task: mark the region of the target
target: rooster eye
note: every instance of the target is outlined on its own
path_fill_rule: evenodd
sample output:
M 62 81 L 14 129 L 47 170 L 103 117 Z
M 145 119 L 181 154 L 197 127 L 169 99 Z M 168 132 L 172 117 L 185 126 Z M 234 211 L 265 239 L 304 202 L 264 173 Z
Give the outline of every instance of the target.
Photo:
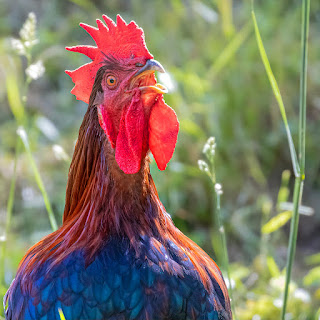
M 113 75 L 108 75 L 106 79 L 106 82 L 109 87 L 115 87 L 117 84 L 117 80 L 115 76 Z

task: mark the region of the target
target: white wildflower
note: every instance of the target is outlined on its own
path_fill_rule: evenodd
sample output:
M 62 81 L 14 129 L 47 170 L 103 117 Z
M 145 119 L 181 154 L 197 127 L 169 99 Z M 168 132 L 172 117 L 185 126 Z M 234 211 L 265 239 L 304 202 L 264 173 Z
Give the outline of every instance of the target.
M 283 305 L 283 303 L 282 299 L 278 298 L 274 300 L 273 303 L 276 308 L 281 309 Z
M 11 38 L 10 40 L 12 49 L 18 54 L 21 55 L 25 55 L 26 53 L 25 47 L 23 43 L 19 39 Z
M 35 80 L 39 78 L 44 74 L 45 70 L 45 68 L 42 61 L 40 60 L 35 63 L 30 65 L 26 70 L 25 73 L 26 71 L 27 76 L 31 79 Z
M 33 39 L 35 40 L 25 41 L 24 44 L 26 48 L 30 48 L 32 47 L 40 41 L 37 39 Z
M 39 129 L 51 140 L 55 140 L 59 135 L 59 132 L 53 122 L 52 122 L 47 118 L 43 116 L 39 116 L 36 120 L 36 124 Z
M 203 153 L 207 156 L 210 161 L 212 161 L 215 154 L 215 150 L 216 146 L 215 139 L 214 137 L 210 137 L 207 141 L 203 148 Z
M 210 137 L 207 141 L 207 143 L 211 146 L 215 146 L 215 137 Z
M 36 37 L 36 18 L 35 14 L 33 12 L 29 13 L 29 14 L 27 19 L 23 25 L 19 33 L 20 37 L 20 39 L 16 39 L 14 38 L 10 39 L 11 43 L 11 47 L 20 55 L 24 55 L 25 56 L 29 55 L 29 51 L 33 46 L 39 42 L 39 41 Z
M 19 33 L 20 36 L 22 41 L 31 43 L 35 41 L 36 39 L 36 17 L 34 13 L 32 12 L 30 12 L 27 19 L 21 29 Z
M 208 150 L 209 152 L 210 146 L 208 143 L 206 143 L 203 148 L 202 152 L 205 154 L 207 154 Z
M 282 274 L 281 276 L 272 278 L 270 281 L 270 284 L 274 289 L 281 290 L 284 288 L 285 284 L 285 278 Z
M 218 195 L 222 195 L 223 194 L 222 185 L 218 183 L 216 183 L 215 186 L 215 190 Z
M 301 288 L 297 288 L 294 292 L 294 296 L 295 298 L 300 300 L 305 303 L 309 303 L 311 302 L 311 298 L 309 292 L 308 292 L 305 290 Z
M 23 141 L 28 141 L 28 139 L 25 129 L 21 126 L 19 126 L 17 130 L 17 133 Z
M 65 151 L 62 146 L 56 144 L 54 145 L 53 145 L 52 149 L 54 154 L 58 161 L 59 160 L 69 161 L 69 157 Z
M 204 172 L 209 173 L 209 169 L 208 165 L 205 161 L 201 160 L 198 160 L 198 166 L 200 170 Z
M 213 9 L 202 2 L 200 1 L 195 1 L 193 7 L 196 12 L 205 20 L 210 23 L 216 23 L 218 20 L 218 13 L 215 11 Z

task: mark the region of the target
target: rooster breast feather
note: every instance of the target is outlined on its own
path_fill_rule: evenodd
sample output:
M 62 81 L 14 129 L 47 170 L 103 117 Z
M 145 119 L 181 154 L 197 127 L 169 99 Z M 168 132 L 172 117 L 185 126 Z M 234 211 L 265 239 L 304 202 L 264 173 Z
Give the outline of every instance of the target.
M 192 263 L 178 246 L 169 240 L 164 245 L 153 238 L 144 237 L 140 240 L 138 252 L 132 249 L 128 240 L 114 238 L 108 241 L 90 264 L 86 266 L 84 254 L 80 251 L 74 252 L 65 259 L 48 271 L 47 262 L 37 267 L 33 281 L 26 292 L 22 292 L 21 281 L 22 275 L 18 273 L 8 293 L 7 302 L 6 319 L 11 320 L 25 319 L 60 320 L 58 309 L 62 310 L 67 320 L 92 319 L 130 319 L 134 320 L 181 319 L 229 319 L 226 310 L 226 302 L 223 294 L 217 282 L 213 277 L 208 277 L 214 289 L 209 292 L 205 289 Z

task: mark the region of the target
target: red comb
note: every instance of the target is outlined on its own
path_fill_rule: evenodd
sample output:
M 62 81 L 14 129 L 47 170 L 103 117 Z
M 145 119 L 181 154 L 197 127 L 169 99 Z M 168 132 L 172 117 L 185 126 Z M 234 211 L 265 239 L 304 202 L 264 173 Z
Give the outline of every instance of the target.
M 79 25 L 88 32 L 96 43 L 97 47 L 91 46 L 82 46 L 66 47 L 67 50 L 84 54 L 90 58 L 92 62 L 86 64 L 73 71 L 66 70 L 66 72 L 72 79 L 75 85 L 71 92 L 77 99 L 88 103 L 97 71 L 101 67 L 101 63 L 105 55 L 111 55 L 116 58 L 126 58 L 143 56 L 150 60 L 154 57 L 149 52 L 145 43 L 143 30 L 133 21 L 128 24 L 124 21 L 120 15 L 117 15 L 117 24 L 111 19 L 105 15 L 102 16 L 105 24 L 99 19 L 96 20 L 98 28 L 82 23 Z

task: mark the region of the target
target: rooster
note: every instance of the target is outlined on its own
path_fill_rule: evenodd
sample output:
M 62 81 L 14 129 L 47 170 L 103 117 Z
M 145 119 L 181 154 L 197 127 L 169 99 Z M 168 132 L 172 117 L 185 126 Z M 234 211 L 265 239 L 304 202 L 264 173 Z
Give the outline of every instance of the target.
M 17 274 L 4 299 L 6 320 L 35 319 L 40 320 L 59 320 L 59 308 L 67 320 L 81 320 L 108 319 L 112 320 L 217 319 L 232 319 L 228 294 L 221 272 L 213 260 L 199 247 L 176 228 L 161 202 L 149 170 L 150 150 L 159 169 L 163 171 L 173 154 L 179 129 L 179 125 L 175 112 L 164 102 L 163 94 L 167 92 L 166 87 L 156 82 L 155 71 L 165 72 L 160 63 L 153 59 L 145 44 L 143 30 L 132 21 L 128 25 L 118 14 L 116 23 L 103 14 L 104 23 L 97 18 L 97 28 L 84 24 L 80 24 L 93 38 L 97 46 L 78 46 L 65 48 L 70 51 L 82 53 L 93 60 L 74 71 L 66 71 L 75 84 L 71 92 L 80 100 L 89 104 L 81 126 L 69 172 L 66 194 L 66 201 L 62 226 L 29 249 L 20 263 Z

